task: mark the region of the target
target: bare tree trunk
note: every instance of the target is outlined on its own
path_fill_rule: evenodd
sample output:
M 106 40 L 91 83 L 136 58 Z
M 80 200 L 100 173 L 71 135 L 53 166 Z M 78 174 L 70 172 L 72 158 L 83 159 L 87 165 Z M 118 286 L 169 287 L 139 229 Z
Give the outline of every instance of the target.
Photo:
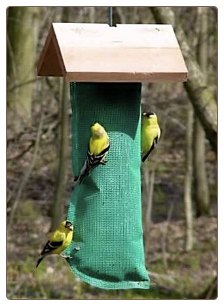
M 187 124 L 186 137 L 186 167 L 185 178 L 184 199 L 185 214 L 186 222 L 186 246 L 185 244 L 186 251 L 190 251 L 192 249 L 193 245 L 193 221 L 192 200 L 192 170 L 193 161 L 192 146 L 193 119 L 193 110 L 191 105 L 189 105 Z
M 147 233 L 149 229 L 151 222 L 152 204 L 154 188 L 155 175 L 155 171 L 153 168 L 150 172 L 146 165 L 143 169 L 144 185 L 146 195 L 146 199 L 145 218 L 144 223 L 145 233 Z
M 35 142 L 34 150 L 32 159 L 29 165 L 25 171 L 17 192 L 14 203 L 13 204 L 11 208 L 10 213 L 7 224 L 7 231 L 9 232 L 13 223 L 15 214 L 19 204 L 21 200 L 22 194 L 28 182 L 33 170 L 38 156 L 38 152 L 40 144 L 42 129 L 43 124 L 44 116 L 43 106 L 42 105 L 41 110 L 39 125 L 37 130 L 37 134 Z
M 90 23 L 95 23 L 95 18 L 96 20 L 95 16 L 96 18 L 96 7 L 89 7 L 89 17 Z
M 205 158 L 205 136 L 204 131 L 199 120 L 195 113 L 194 136 L 194 168 L 195 190 L 196 212 L 198 217 L 209 214 L 209 191 L 208 187 L 207 178 Z M 207 38 L 208 26 L 208 11 L 206 7 L 198 7 L 199 23 L 200 28 L 199 45 L 199 63 L 204 74 L 206 79 L 207 66 L 208 62 L 208 42 Z
M 153 169 L 152 168 L 151 173 L 146 165 L 145 164 L 142 168 L 143 176 L 143 182 L 145 198 L 144 201 L 144 221 L 143 225 L 144 229 L 144 238 L 145 256 L 147 260 L 147 256 L 149 248 L 149 230 L 151 223 L 152 219 L 151 218 L 152 210 L 153 196 L 154 188 L 155 174 L 155 170 Z
M 204 75 L 199 66 L 185 34 L 179 22 L 175 22 L 175 30 L 182 52 L 186 62 L 187 67 L 189 71 L 189 76 L 188 80 L 184 85 L 195 111 L 202 125 L 208 139 L 214 151 L 217 152 L 217 105 L 211 89 L 207 85 Z M 173 24 L 175 16 L 171 8 L 167 7 L 152 7 L 151 9 L 154 17 L 157 23 Z
M 34 83 L 29 81 L 34 79 L 36 75 L 35 70 L 36 49 L 39 29 L 38 24 L 39 20 L 38 20 L 41 8 L 37 7 L 9 7 L 8 11 L 7 28 L 7 80 L 11 87 L 15 87 L 7 93 L 7 120 L 15 131 L 16 132 L 22 128 L 23 124 L 31 124 L 31 117 L 33 86 Z
M 56 187 L 55 201 L 52 210 L 52 221 L 51 230 L 54 230 L 58 225 L 61 220 L 63 213 L 64 197 L 65 189 L 67 174 L 68 150 L 68 146 L 69 124 L 68 107 L 69 107 L 68 103 L 69 97 L 68 95 L 69 91 L 69 86 L 68 82 L 64 79 L 62 79 L 61 86 L 62 90 L 61 91 L 61 104 L 59 117 L 60 123 L 60 140 L 59 144 L 60 148 L 59 159 Z M 68 8 L 64 6 L 62 21 L 68 21 Z
M 174 206 L 174 202 L 172 202 L 169 209 L 167 213 L 167 218 L 166 222 L 163 223 L 162 228 L 161 246 L 162 250 L 162 254 L 163 266 L 166 272 L 168 268 L 167 253 L 167 242 L 168 230 L 171 220 L 173 212 Z
M 138 11 L 139 7 L 130 7 L 132 8 L 124 7 L 114 7 L 114 22 L 115 26 L 117 24 L 136 23 L 139 23 L 139 19 L 140 17 L 138 13 Z M 130 8 L 130 13 L 128 13 L 128 12 Z

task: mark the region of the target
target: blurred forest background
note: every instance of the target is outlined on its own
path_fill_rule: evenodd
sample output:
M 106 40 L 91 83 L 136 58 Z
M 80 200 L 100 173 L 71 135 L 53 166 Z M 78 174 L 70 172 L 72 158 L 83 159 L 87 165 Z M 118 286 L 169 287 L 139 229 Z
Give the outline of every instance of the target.
M 39 78 L 36 71 L 37 61 L 52 22 L 101 23 L 108 23 L 107 7 L 9 7 L 7 11 L 7 225 L 7 297 L 11 299 L 107 299 L 132 299 L 136 298 L 143 299 L 187 299 L 191 298 L 212 299 L 217 296 L 217 160 L 216 156 L 217 132 L 217 8 L 210 7 L 114 7 L 114 23 L 172 23 L 185 59 L 189 72 L 189 79 L 187 83 L 142 84 L 142 110 L 156 111 L 163 131 L 161 140 L 149 159 L 142 167 L 142 204 L 146 265 L 151 277 L 152 285 L 150 290 L 116 290 L 106 291 L 92 287 L 82 282 L 72 274 L 69 267 L 62 259 L 55 257 L 47 258 L 36 271 L 35 263 L 51 229 L 66 215 L 66 209 L 73 186 L 73 179 L 71 171 L 71 144 L 69 92 L 69 85 L 60 78 Z

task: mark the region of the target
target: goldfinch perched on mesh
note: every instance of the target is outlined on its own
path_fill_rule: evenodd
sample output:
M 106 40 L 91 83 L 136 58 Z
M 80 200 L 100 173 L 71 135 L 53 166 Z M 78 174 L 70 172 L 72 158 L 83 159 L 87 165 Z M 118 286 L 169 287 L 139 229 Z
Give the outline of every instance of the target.
M 70 256 L 64 256 L 61 254 L 70 244 L 72 240 L 73 234 L 73 226 L 71 222 L 69 221 L 63 221 L 60 225 L 58 229 L 57 229 L 51 234 L 50 238 L 44 247 L 43 250 L 40 255 L 42 256 L 37 260 L 36 269 L 44 258 L 45 257 L 52 254 L 57 254 L 65 258 Z
M 144 112 L 142 115 L 141 137 L 141 142 L 142 158 L 142 162 L 144 162 L 155 147 L 159 140 L 161 135 L 161 130 L 158 124 L 158 122 L 156 114 L 152 112 Z
M 89 175 L 91 171 L 99 165 L 104 165 L 108 162 L 105 159 L 110 147 L 108 134 L 107 133 L 103 126 L 102 126 L 98 123 L 96 123 L 91 126 L 91 131 L 92 135 L 90 139 L 89 144 L 87 156 L 87 158 L 83 167 L 80 173 L 80 175 L 74 178 L 74 181 L 77 182 L 81 183 L 85 177 Z

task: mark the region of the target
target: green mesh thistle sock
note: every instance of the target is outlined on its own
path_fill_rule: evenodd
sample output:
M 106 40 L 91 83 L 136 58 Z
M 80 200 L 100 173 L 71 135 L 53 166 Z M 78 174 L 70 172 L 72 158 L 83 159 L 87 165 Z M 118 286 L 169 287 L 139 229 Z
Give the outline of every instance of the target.
M 109 160 L 106 165 L 100 165 L 91 172 L 90 176 L 86 177 L 81 184 L 77 184 L 74 188 L 71 198 L 67 218 L 75 225 L 75 232 L 72 245 L 65 252 L 73 258 L 67 260 L 74 274 L 84 281 L 94 286 L 107 289 L 149 288 L 149 278 L 145 267 L 144 256 L 141 208 L 140 151 L 140 131 L 141 117 L 140 113 L 141 83 L 71 83 L 72 129 L 72 152 L 73 174 L 77 176 L 84 164 L 87 154 L 89 140 L 91 136 L 90 127 L 93 123 L 98 122 L 107 130 L 110 140 L 110 150 L 105 160 Z

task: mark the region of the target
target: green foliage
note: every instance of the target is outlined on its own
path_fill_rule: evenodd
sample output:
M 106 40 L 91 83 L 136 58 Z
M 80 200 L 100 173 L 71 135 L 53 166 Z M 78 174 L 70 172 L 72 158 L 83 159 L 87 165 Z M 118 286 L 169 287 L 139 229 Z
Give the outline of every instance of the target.
M 18 208 L 16 214 L 18 218 L 30 218 L 34 220 L 38 217 L 40 213 L 38 209 L 33 200 L 25 200 L 27 201 L 20 202 L 18 206 Z

